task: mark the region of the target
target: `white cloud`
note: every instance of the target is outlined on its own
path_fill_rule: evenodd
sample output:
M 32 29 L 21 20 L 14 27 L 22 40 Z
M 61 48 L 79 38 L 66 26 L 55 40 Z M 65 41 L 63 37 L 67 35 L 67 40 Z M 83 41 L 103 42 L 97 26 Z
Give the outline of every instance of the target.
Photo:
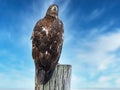
M 98 42 L 95 44 L 99 46 L 96 47 L 96 50 L 98 47 L 99 50 L 103 50 L 105 52 L 114 51 L 120 47 L 120 41 L 118 40 L 120 37 L 120 32 L 114 32 L 116 33 L 112 32 L 114 33 L 110 33 L 107 35 L 102 35 L 99 39 L 98 37 Z
M 120 85 L 120 78 L 116 79 L 116 84 L 119 85 Z
M 84 72 L 84 73 L 89 75 L 88 78 L 91 79 L 91 81 L 86 82 L 91 84 L 89 85 L 87 86 L 89 87 L 98 87 L 96 88 L 103 87 L 107 87 L 107 88 L 111 87 L 115 88 L 120 86 L 118 84 L 114 85 L 111 85 L 111 82 L 113 82 L 119 83 L 119 78 L 120 77 L 116 76 L 120 74 L 119 71 L 120 66 L 116 63 L 120 63 L 120 60 L 118 56 L 117 58 L 115 51 L 117 51 L 120 47 L 120 40 L 119 42 L 120 34 L 120 29 L 118 29 L 113 32 L 104 34 L 100 34 L 96 36 L 95 36 L 87 35 L 89 36 L 83 39 L 85 40 L 80 39 L 79 50 L 77 47 L 76 53 L 78 53 L 77 58 L 76 58 L 81 64 L 78 65 L 80 65 L 82 64 L 83 70 L 82 69 L 81 73 Z M 113 75 L 114 71 L 116 74 L 117 75 Z M 93 79 L 98 80 L 96 81 L 92 80 Z M 97 33 L 93 33 L 91 34 L 95 34 Z M 110 82 L 110 80 L 111 80 L 113 81 Z M 90 38 L 88 37 L 90 36 Z M 105 75 L 107 76 L 104 76 Z
M 0 31 L 0 36 L 3 38 L 0 38 L 0 42 L 6 40 L 12 41 L 11 37 L 12 39 L 12 35 L 10 31 L 6 31 L 3 29 L 1 30 Z
M 74 81 L 74 85 L 75 83 L 79 83 L 80 85 L 80 81 L 82 83 L 87 81 L 86 78 L 85 78 L 82 76 L 76 76 L 74 73 L 72 76 L 72 82 L 73 80 L 72 84 Z
M 70 88 L 75 88 L 79 86 L 82 87 L 80 88 L 86 87 L 87 81 L 88 80 L 84 77 L 79 75 L 80 76 L 78 76 L 74 74 L 72 74 L 72 75 L 71 79 L 72 77 L 71 83 L 72 87 Z
M 60 12 L 62 16 L 62 13 L 66 14 L 64 13 L 68 11 L 66 9 L 68 8 L 70 1 L 71 0 L 68 0 L 65 2 L 64 3 L 61 7 L 59 12 Z
M 88 21 L 86 22 L 91 21 L 98 18 L 102 15 L 105 10 L 104 8 L 100 9 L 98 8 L 94 10 L 89 14 L 89 15 L 85 17 L 85 21 Z
M 108 76 L 104 77 L 106 76 L 102 76 L 98 79 L 99 81 L 99 82 L 103 83 L 107 81 L 107 82 L 113 78 L 106 77 Z
M 92 37 L 95 39 L 87 40 L 83 43 L 81 43 L 84 47 L 85 48 L 80 48 L 80 52 L 77 50 L 79 52 L 78 56 L 80 59 L 81 61 L 81 59 L 85 61 L 86 60 L 88 61 L 86 62 L 96 63 L 100 63 L 104 61 L 105 64 L 107 60 L 108 62 L 112 60 L 111 59 L 113 60 L 115 58 L 114 54 L 110 54 L 110 52 L 116 51 L 119 47 L 120 49 L 120 41 L 117 39 L 120 38 L 120 32 L 114 32 L 112 33 L 101 35 L 100 35 L 97 37 Z
M 33 77 L 33 78 L 29 77 L 30 75 L 25 75 L 23 72 L 23 71 L 15 71 L 13 72 L 0 73 L 0 79 L 1 83 L 0 81 L 0 87 L 3 88 L 34 88 L 34 79 L 32 72 L 31 75 Z M 24 71 L 26 73 L 28 71 Z M 12 86 L 11 84 L 12 82 Z

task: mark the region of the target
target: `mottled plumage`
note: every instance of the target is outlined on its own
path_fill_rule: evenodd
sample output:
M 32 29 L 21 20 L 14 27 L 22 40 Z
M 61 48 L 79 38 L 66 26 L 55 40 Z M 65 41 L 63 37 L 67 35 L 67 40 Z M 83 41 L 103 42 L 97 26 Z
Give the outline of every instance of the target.
M 32 40 L 32 56 L 34 60 L 35 64 L 37 79 L 39 83 L 43 84 L 47 83 L 47 82 L 51 77 L 54 71 L 55 67 L 57 64 L 61 53 L 63 41 L 63 35 L 64 31 L 63 29 L 63 25 L 62 21 L 59 20 L 58 15 L 58 6 L 54 4 L 52 5 L 48 8 L 48 9 L 45 17 L 37 22 L 34 28 L 33 33 L 31 38 Z

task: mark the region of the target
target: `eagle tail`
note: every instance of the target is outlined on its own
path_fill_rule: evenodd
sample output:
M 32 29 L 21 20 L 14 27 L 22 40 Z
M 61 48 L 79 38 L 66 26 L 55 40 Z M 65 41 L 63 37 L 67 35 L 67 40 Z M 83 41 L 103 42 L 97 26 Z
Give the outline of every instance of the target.
M 55 69 L 51 69 L 53 70 L 48 71 L 45 73 L 44 84 L 45 84 L 49 81 L 52 76 Z
M 43 69 L 36 69 L 36 79 L 39 81 L 36 81 L 40 84 L 44 84 L 45 72 Z

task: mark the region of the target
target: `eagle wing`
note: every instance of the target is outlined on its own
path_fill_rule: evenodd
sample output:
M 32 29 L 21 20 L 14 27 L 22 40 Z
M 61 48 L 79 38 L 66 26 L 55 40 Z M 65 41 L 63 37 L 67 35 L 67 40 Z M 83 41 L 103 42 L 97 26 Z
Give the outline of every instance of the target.
M 40 61 L 40 57 L 42 57 L 42 54 L 40 50 L 39 49 L 41 45 L 42 41 L 43 34 L 41 33 L 42 31 L 42 20 L 39 20 L 36 24 L 34 28 L 34 31 L 33 31 L 31 39 L 32 39 L 32 56 L 34 60 L 36 68 L 39 68 L 39 64 L 42 63 Z
M 43 31 L 45 25 L 44 24 L 42 20 L 38 21 L 35 26 L 34 29 L 32 36 L 32 55 L 35 63 L 36 69 L 39 76 L 37 77 L 40 77 L 40 82 L 42 83 L 46 83 L 51 77 L 54 71 L 55 67 L 58 62 L 61 52 L 63 43 L 63 34 L 64 32 L 63 25 L 62 21 L 58 20 L 60 19 L 56 19 L 50 26 L 48 29 L 48 34 L 47 34 L 44 29 Z M 39 71 L 41 70 L 43 71 L 39 73 L 43 73 L 43 75 L 39 74 L 38 71 Z
M 51 60 L 52 64 L 53 69 L 54 68 L 58 62 L 59 58 L 61 54 L 63 42 L 63 35 L 64 31 L 63 26 L 62 20 L 61 22 L 59 19 L 56 19 L 53 24 L 52 28 L 51 29 L 52 33 L 50 33 L 54 35 L 53 36 L 51 40 L 52 40 L 52 44 L 50 45 L 54 48 L 52 48 L 53 52 L 52 51 L 53 56 Z

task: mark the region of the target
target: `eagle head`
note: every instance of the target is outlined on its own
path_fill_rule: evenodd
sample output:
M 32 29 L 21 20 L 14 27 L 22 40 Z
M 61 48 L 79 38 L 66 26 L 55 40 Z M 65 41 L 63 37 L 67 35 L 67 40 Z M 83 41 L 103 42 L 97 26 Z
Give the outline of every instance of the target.
M 47 11 L 46 16 L 50 16 L 56 18 L 58 17 L 58 5 L 54 4 L 50 5 L 50 6 Z

